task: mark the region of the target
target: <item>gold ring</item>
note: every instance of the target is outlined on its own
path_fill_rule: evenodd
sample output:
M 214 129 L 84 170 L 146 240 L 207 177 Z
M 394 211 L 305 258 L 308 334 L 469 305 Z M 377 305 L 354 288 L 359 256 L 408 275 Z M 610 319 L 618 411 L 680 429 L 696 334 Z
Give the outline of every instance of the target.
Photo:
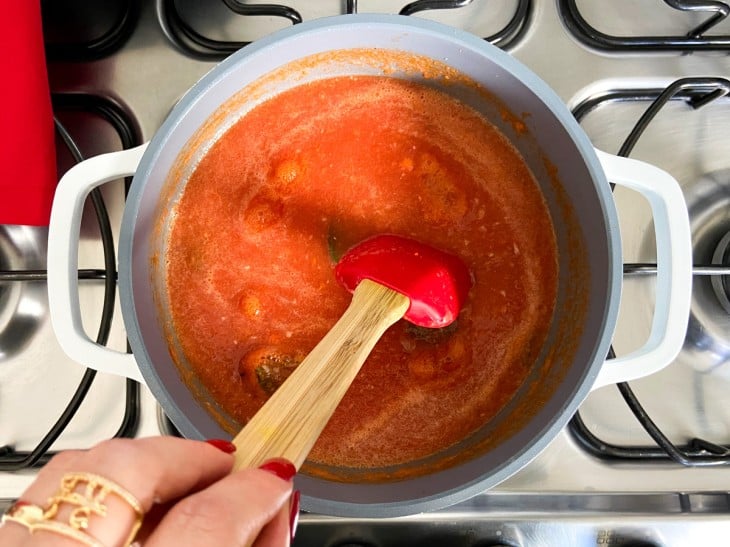
M 48 507 L 44 509 L 36 505 L 21 501 L 16 502 L 3 516 L 2 522 L 15 522 L 28 528 L 31 534 L 41 529 L 69 537 L 91 547 L 104 547 L 104 545 L 86 532 L 92 515 L 106 517 L 108 507 L 103 503 L 109 494 L 115 495 L 128 504 L 135 511 L 135 521 L 124 545 L 130 545 L 142 524 L 144 514 L 140 502 L 128 491 L 115 483 L 101 476 L 89 473 L 74 472 L 65 474 L 62 479 L 60 489 L 48 501 Z M 73 506 L 66 522 L 55 520 L 60 508 L 64 503 Z
M 2 523 L 11 522 L 17 523 L 30 529 L 32 525 L 41 520 L 43 517 L 44 510 L 39 506 L 20 500 L 18 500 L 10 506 L 2 516 Z

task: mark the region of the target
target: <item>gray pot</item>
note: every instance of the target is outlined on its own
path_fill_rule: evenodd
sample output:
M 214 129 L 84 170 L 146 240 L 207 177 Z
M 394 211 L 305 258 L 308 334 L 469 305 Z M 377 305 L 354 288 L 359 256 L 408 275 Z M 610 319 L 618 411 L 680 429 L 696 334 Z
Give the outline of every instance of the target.
M 205 123 L 207 136 L 222 131 L 257 101 L 302 81 L 336 74 L 381 73 L 382 67 L 353 59 L 316 63 L 296 76 L 272 76 L 272 72 L 311 54 L 354 48 L 407 51 L 445 63 L 487 89 L 512 112 L 520 115 L 529 132 L 518 131 L 499 108 L 471 85 L 450 84 L 442 87 L 481 111 L 509 137 L 527 160 L 540 184 L 556 226 L 560 266 L 558 305 L 544 350 L 529 379 L 502 412 L 474 436 L 449 451 L 465 450 L 492 437 L 482 454 L 462 464 L 418 478 L 380 484 L 344 484 L 300 475 L 297 480 L 304 510 L 333 515 L 372 517 L 396 516 L 437 509 L 466 499 L 499 483 L 532 460 L 566 424 L 591 389 L 655 372 L 670 363 L 682 347 L 689 309 L 691 282 L 690 229 L 681 190 L 674 179 L 654 166 L 597 152 L 563 103 L 544 82 L 508 54 L 470 34 L 424 20 L 395 16 L 357 15 L 322 19 L 292 27 L 249 45 L 215 67 L 184 96 L 148 145 L 87 160 L 69 171 L 59 184 L 51 218 L 48 265 L 50 309 L 54 328 L 65 352 L 83 365 L 144 381 L 177 427 L 187 437 L 203 439 L 227 436 L 183 383 L 170 356 L 164 332 L 168 320 L 160 268 L 150 260 L 164 251 L 168 207 L 184 187 L 184 175 L 211 142 L 199 136 Z M 124 321 L 135 356 L 118 353 L 93 344 L 81 328 L 75 274 L 81 207 L 88 192 L 98 184 L 133 174 L 134 178 L 124 214 L 120 240 L 119 283 Z M 658 263 L 656 312 L 651 336 L 645 346 L 628 356 L 603 364 L 614 330 L 622 286 L 621 244 L 616 213 L 607 178 L 641 192 L 650 202 L 655 219 Z M 392 76 L 421 79 L 420 72 L 401 66 Z M 166 184 L 171 169 L 183 175 L 182 183 Z M 226 114 L 213 116 L 222 104 L 235 96 Z M 177 161 L 183 148 L 189 153 L 187 162 Z M 533 412 L 520 419 L 526 406 Z M 256 81 L 255 89 L 240 90 Z M 441 85 L 437 77 L 428 83 Z

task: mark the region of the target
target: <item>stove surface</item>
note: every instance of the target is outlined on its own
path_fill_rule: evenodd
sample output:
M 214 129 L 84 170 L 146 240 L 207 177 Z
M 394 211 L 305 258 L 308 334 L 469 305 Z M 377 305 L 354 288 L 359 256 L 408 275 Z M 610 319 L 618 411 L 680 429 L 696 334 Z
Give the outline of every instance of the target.
M 423 11 L 415 15 L 444 22 L 490 38 L 541 76 L 575 112 L 596 147 L 616 154 L 643 113 L 675 81 L 686 78 L 644 130 L 630 156 L 661 166 L 681 183 L 690 212 L 696 270 L 688 334 L 682 354 L 664 371 L 629 384 L 653 422 L 678 446 L 697 438 L 708 441 L 687 447 L 701 466 L 684 466 L 669 460 L 639 423 L 614 385 L 594 391 L 581 407 L 579 418 L 530 464 L 495 489 L 443 511 L 390 520 L 371 521 L 303 515 L 296 545 L 675 545 L 708 543 L 730 533 L 730 459 L 724 445 L 730 445 L 730 283 L 711 264 L 730 264 L 730 107 L 730 20 L 725 19 L 704 33 L 696 30 L 716 14 L 689 9 L 698 3 L 659 0 L 599 2 L 577 1 L 476 0 L 456 9 Z M 116 0 L 113 9 L 99 11 L 85 2 L 44 2 L 50 78 L 57 115 L 87 157 L 149 140 L 182 94 L 232 49 L 297 20 L 342 13 L 342 1 L 290 2 L 280 16 L 234 15 L 223 3 L 165 0 L 143 2 Z M 65 407 L 85 371 L 63 354 L 50 327 L 44 282 L 0 280 L 0 445 L 31 452 Z M 620 356 L 640 346 L 647 337 L 654 307 L 652 263 L 656 261 L 652 220 L 646 203 L 622 187 L 615 192 L 624 250 L 627 272 L 614 348 Z M 86 447 L 113 435 L 125 418 L 126 380 L 99 374 L 69 428 L 52 444 L 54 449 Z M 0 228 L 0 271 L 44 269 L 47 229 L 4 226 Z M 92 207 L 84 212 L 79 269 L 98 271 L 105 264 Z M 103 304 L 104 282 L 90 273 L 80 284 L 84 323 L 91 337 L 95 337 Z M 0 499 L 13 500 L 34 476 L 34 470 L 13 471 L 0 466 Z M 156 402 L 144 387 L 135 436 L 161 432 Z M 124 202 L 124 180 L 103 187 L 112 229 L 117 236 Z M 123 351 L 127 343 L 117 304 L 108 345 Z M 393 1 L 346 2 L 361 12 L 393 12 Z M 74 162 L 59 139 L 59 174 Z M 82 106 L 67 98 L 90 95 L 105 108 Z M 129 118 L 125 130 L 119 130 L 118 117 Z

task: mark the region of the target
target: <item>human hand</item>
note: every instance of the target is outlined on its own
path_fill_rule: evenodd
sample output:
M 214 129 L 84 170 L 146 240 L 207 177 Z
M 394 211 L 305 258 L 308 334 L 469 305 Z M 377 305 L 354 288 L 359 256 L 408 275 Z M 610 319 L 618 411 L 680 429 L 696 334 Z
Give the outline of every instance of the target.
M 36 479 L 8 511 L 0 528 L 0 545 L 8 547 L 77 547 L 82 544 L 109 547 L 125 545 L 130 541 L 149 547 L 237 546 L 276 547 L 289 545 L 296 523 L 299 505 L 298 492 L 292 493 L 293 465 L 285 460 L 271 460 L 257 469 L 245 469 L 231 474 L 235 447 L 226 441 L 201 442 L 170 437 L 134 439 L 115 439 L 103 442 L 89 450 L 61 452 L 40 470 Z M 62 478 L 67 488 L 62 500 L 58 496 L 62 493 Z M 138 532 L 130 537 L 140 520 L 142 524 Z M 88 528 L 82 528 L 88 518 Z

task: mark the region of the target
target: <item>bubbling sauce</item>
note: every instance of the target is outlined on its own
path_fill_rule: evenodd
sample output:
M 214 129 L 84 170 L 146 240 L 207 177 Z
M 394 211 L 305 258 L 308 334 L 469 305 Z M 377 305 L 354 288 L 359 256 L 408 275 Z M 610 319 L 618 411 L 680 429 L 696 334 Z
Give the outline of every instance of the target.
M 493 418 L 521 386 L 542 348 L 553 312 L 557 287 L 557 251 L 551 219 L 537 183 L 518 152 L 497 129 L 473 109 L 438 90 L 396 78 L 361 76 L 332 78 L 304 84 L 265 101 L 243 116 L 207 152 L 189 178 L 177 207 L 166 254 L 167 286 L 175 335 L 196 378 L 226 413 L 243 425 L 340 317 L 352 298 L 334 279 L 333 266 L 347 248 L 375 234 L 392 233 L 413 238 L 458 255 L 471 270 L 475 284 L 455 325 L 444 329 L 422 329 L 400 320 L 379 341 L 309 456 L 312 463 L 365 469 L 399 464 L 432 455 L 465 438 Z

